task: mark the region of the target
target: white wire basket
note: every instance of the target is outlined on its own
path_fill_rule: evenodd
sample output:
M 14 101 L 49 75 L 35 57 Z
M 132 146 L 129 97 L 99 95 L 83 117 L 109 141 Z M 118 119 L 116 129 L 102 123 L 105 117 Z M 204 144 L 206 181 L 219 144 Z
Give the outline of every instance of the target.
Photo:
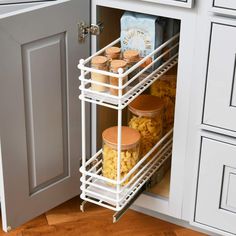
M 170 69 L 176 65 L 178 61 L 178 53 L 175 53 L 178 48 L 179 44 L 178 42 L 179 34 L 177 34 L 164 43 L 125 72 L 120 68 L 118 73 L 114 73 L 106 71 L 95 69 L 87 66 L 91 61 L 93 57 L 103 54 L 107 48 L 111 47 L 118 44 L 120 42 L 120 38 L 116 40 L 102 49 L 85 60 L 81 59 L 78 67 L 81 71 L 81 75 L 78 79 L 81 81 L 81 85 L 79 88 L 82 92 L 79 98 L 84 101 L 112 108 L 113 109 L 123 109 L 133 100 L 144 91 L 153 83 Z M 99 82 L 91 79 L 91 73 L 96 73 L 112 77 L 117 77 L 119 82 L 117 86 L 106 83 Z M 141 70 L 124 84 L 122 84 L 123 77 L 126 77 L 152 57 L 156 58 L 152 62 Z M 110 88 L 118 90 L 118 95 L 113 95 L 108 92 L 100 92 L 92 89 L 92 84 L 97 85 L 103 86 L 109 89 Z M 166 61 L 162 62 L 164 58 L 169 55 L 172 55 Z M 151 68 L 156 68 L 150 73 L 147 71 Z M 143 76 L 145 74 L 141 81 L 139 76 Z M 121 92 L 125 90 L 126 91 L 123 95 Z M 162 50 L 168 47 L 164 52 Z M 136 84 L 132 87 L 131 84 Z
M 117 74 L 106 71 L 95 69 L 89 66 L 93 57 L 104 54 L 106 48 L 116 45 L 120 42 L 119 38 L 85 60 L 81 59 L 78 67 L 81 72 L 79 79 L 81 82 L 80 88 L 82 94 L 78 97 L 81 99 L 82 119 L 82 165 L 80 169 L 82 174 L 81 179 L 81 198 L 86 201 L 99 205 L 118 212 L 123 210 L 136 196 L 154 173 L 171 157 L 172 151 L 172 144 L 173 130 L 171 130 L 143 157 L 139 161 L 122 179 L 120 174 L 121 164 L 122 110 L 132 101 L 158 79 L 178 63 L 178 45 L 179 33 L 161 45 L 151 53 L 138 62 L 125 72 L 120 68 Z M 102 175 L 102 164 L 103 160 L 102 153 L 102 149 L 98 151 L 95 155 L 87 159 L 86 150 L 86 121 L 85 102 L 91 103 L 108 107 L 118 111 L 117 122 L 118 129 L 117 144 L 117 176 L 116 180 L 110 179 Z M 118 85 L 116 86 L 106 83 L 99 82 L 91 79 L 91 73 L 96 73 L 118 78 Z M 92 89 L 93 84 L 100 85 L 118 90 L 118 96 L 113 95 L 108 92 L 100 92 Z M 149 58 L 153 58 L 152 62 L 142 69 L 134 76 L 128 80 L 125 84 L 121 84 L 123 79 L 146 62 Z M 123 94 L 124 89 L 126 92 Z
M 98 152 L 90 159 L 85 163 L 85 167 L 83 166 L 79 169 L 83 175 L 81 178 L 82 185 L 81 188 L 82 192 L 81 199 L 97 204 L 115 211 L 119 211 L 123 209 L 126 205 L 144 185 L 157 170 L 171 157 L 172 151 L 172 130 L 167 134 L 145 155 L 129 172 L 124 178 L 119 181 L 112 180 L 103 176 L 102 175 L 102 149 Z M 122 185 L 134 172 L 135 174 L 129 181 L 126 185 L 122 186 Z M 145 161 L 151 156 L 147 163 Z M 123 187 L 121 187 L 117 190 L 118 185 Z

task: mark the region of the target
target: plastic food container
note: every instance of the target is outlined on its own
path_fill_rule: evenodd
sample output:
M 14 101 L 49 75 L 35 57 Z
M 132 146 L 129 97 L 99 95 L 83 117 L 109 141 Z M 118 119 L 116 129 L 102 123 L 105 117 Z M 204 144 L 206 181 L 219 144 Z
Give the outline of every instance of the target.
M 130 127 L 140 132 L 141 137 L 141 158 L 161 139 L 163 134 L 163 110 L 164 106 L 162 99 L 156 97 L 152 95 L 139 95 L 134 101 L 130 103 L 129 107 L 129 117 L 128 115 L 129 123 L 129 127 Z
M 110 47 L 105 50 L 105 55 L 109 60 L 110 61 L 116 59 L 120 59 L 121 55 L 121 49 L 118 47 Z
M 137 163 L 139 161 L 140 145 L 140 139 L 141 137 L 139 133 L 135 130 L 126 126 L 123 126 L 122 129 L 121 153 L 121 160 L 120 169 L 121 179 L 125 177 L 129 172 Z M 113 180 L 117 180 L 117 157 L 118 159 L 117 143 L 118 127 L 117 126 L 106 129 L 102 134 L 103 142 L 103 165 L 102 172 L 103 176 Z M 131 179 L 133 175 L 124 182 L 125 185 Z
M 114 73 L 118 73 L 118 69 L 121 68 L 125 71 L 127 67 L 127 63 L 123 60 L 112 60 L 110 64 L 110 71 Z M 120 85 L 119 84 L 119 79 L 115 77 L 110 77 L 110 84 L 116 86 Z M 118 96 L 119 93 L 118 92 L 119 90 L 118 89 L 110 88 L 110 93 L 113 95 Z M 127 76 L 122 78 L 122 85 L 126 83 L 127 81 Z M 125 92 L 125 89 L 122 90 L 122 96 Z
M 91 65 L 92 68 L 101 70 L 108 71 L 108 58 L 104 56 L 96 56 L 92 58 Z M 92 72 L 91 75 L 91 79 L 98 82 L 107 83 L 109 82 L 109 76 Z M 108 90 L 108 87 L 106 87 L 102 85 L 92 84 L 92 90 L 98 91 L 100 92 L 104 92 Z

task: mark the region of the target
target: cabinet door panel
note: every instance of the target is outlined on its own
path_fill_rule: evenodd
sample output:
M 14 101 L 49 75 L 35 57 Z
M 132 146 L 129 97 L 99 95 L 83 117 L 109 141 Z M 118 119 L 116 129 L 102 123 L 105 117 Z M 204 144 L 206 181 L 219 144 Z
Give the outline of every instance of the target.
M 199 223 L 213 227 L 226 232 L 236 234 L 236 228 L 235 223 L 236 221 L 236 193 L 235 189 L 236 179 L 236 160 L 235 156 L 236 150 L 236 146 L 228 143 L 223 143 L 213 139 L 203 138 L 201 150 L 201 156 L 198 187 L 196 204 L 195 221 Z
M 23 74 L 24 94 L 26 125 L 26 136 L 28 148 L 29 182 L 30 180 L 30 192 L 35 192 L 41 185 L 45 186 L 55 180 L 59 180 L 68 175 L 68 148 L 66 140 L 68 139 L 67 134 L 67 121 L 66 114 L 68 109 L 66 101 L 67 92 L 66 91 L 66 57 L 65 32 L 60 34 L 40 39 L 22 46 L 22 62 Z
M 236 131 L 236 81 L 236 43 L 235 45 L 236 37 L 236 26 L 232 26 L 214 23 L 213 22 L 212 27 L 211 38 L 208 69 L 206 90 L 205 105 L 204 112 L 203 123 L 217 127 L 233 131 Z
M 80 107 L 78 86 L 79 86 L 77 65 L 79 58 L 87 57 L 89 53 L 89 41 L 78 45 L 77 24 L 80 19 L 89 22 L 89 1 L 61 0 L 41 5 L 33 10 L 0 20 L 0 52 L 1 56 L 0 61 L 1 78 L 0 83 L 0 120 L 1 151 L 2 157 L 0 162 L 1 182 L 1 204 L 4 230 L 15 227 L 57 205 L 79 194 L 79 177 L 80 147 L 81 140 L 80 133 Z

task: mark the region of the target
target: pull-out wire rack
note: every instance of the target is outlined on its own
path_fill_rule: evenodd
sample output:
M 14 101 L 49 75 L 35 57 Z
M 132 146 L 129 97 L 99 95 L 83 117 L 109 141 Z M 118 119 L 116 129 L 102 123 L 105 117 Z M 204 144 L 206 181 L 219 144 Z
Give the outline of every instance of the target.
M 106 71 L 91 68 L 90 64 L 93 57 L 103 54 L 107 48 L 119 44 L 120 40 L 119 38 L 85 60 L 81 59 L 78 68 L 82 71 L 79 79 L 81 83 L 80 87 L 81 93 L 79 97 L 81 99 L 82 119 L 82 165 L 80 169 L 82 174 L 81 179 L 81 198 L 85 201 L 90 202 L 118 212 L 114 216 L 114 222 L 117 220 L 136 198 L 139 193 L 142 192 L 143 187 L 154 173 L 171 157 L 172 151 L 172 144 L 173 130 L 171 130 L 143 157 L 139 161 L 129 172 L 128 174 L 121 179 L 121 154 L 122 110 L 132 101 L 153 83 L 178 63 L 178 45 L 179 33 L 161 45 L 152 52 L 126 71 L 120 68 L 117 74 Z M 118 131 L 117 144 L 117 150 L 118 154 L 117 161 L 117 176 L 116 180 L 110 179 L 102 175 L 102 149 L 90 158 L 87 158 L 86 151 L 86 120 L 85 103 L 87 102 L 111 108 L 117 110 L 118 115 L 117 120 Z M 91 73 L 95 73 L 117 78 L 118 82 L 117 86 L 106 83 L 99 82 L 91 79 Z M 113 95 L 108 92 L 100 92 L 92 89 L 92 84 L 99 85 L 109 88 L 115 89 L 119 92 L 117 96 Z M 152 62 L 138 72 L 123 85 L 123 78 L 127 76 L 146 62 L 149 58 L 153 58 Z M 84 203 L 81 205 L 83 211 Z

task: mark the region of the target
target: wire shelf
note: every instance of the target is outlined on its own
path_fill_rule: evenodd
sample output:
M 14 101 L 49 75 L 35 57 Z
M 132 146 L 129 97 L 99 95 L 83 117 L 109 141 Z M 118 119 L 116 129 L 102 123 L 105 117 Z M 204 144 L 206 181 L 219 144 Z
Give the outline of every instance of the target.
M 119 110 L 119 109 L 123 109 L 139 95 L 145 90 L 153 83 L 178 63 L 178 53 L 175 53 L 178 48 L 179 43 L 175 41 L 179 39 L 179 33 L 164 43 L 125 72 L 120 68 L 118 71 L 121 73 L 114 73 L 96 69 L 87 66 L 91 61 L 94 56 L 101 55 L 108 47 L 113 46 L 120 42 L 120 39 L 118 39 L 87 59 L 85 60 L 81 60 L 78 67 L 81 71 L 81 75 L 78 79 L 83 83 L 79 88 L 82 92 L 79 98 L 84 101 L 108 107 Z M 116 77 L 119 81 L 117 86 L 106 83 L 99 82 L 91 79 L 91 73 L 96 73 L 112 77 Z M 123 78 L 128 76 L 135 70 L 145 63 L 148 59 L 153 57 L 154 55 L 155 59 L 148 65 L 131 78 L 124 84 L 121 82 Z M 108 92 L 100 92 L 92 89 L 92 85 L 98 85 L 106 87 L 108 90 Z M 109 89 L 111 88 L 117 90 L 118 96 L 110 94 Z M 164 60 L 165 57 L 172 54 L 172 55 L 168 60 Z M 163 51 L 166 47 L 170 47 L 167 50 Z M 123 95 L 121 91 L 126 91 Z M 152 69 L 150 73 L 150 68 Z
M 81 173 L 83 174 L 85 178 L 81 177 L 81 181 L 84 185 L 81 186 L 82 193 L 81 196 L 82 199 L 102 206 L 115 211 L 121 211 L 135 195 L 157 170 L 171 157 L 172 151 L 172 135 L 173 131 L 171 130 L 136 164 L 122 180 L 118 181 L 107 178 L 102 175 L 102 152 L 101 150 L 88 160 L 85 165 L 80 168 Z M 130 177 L 134 172 L 135 174 L 126 184 L 117 191 L 116 185 L 120 185 Z M 150 158 L 147 163 L 144 161 Z

